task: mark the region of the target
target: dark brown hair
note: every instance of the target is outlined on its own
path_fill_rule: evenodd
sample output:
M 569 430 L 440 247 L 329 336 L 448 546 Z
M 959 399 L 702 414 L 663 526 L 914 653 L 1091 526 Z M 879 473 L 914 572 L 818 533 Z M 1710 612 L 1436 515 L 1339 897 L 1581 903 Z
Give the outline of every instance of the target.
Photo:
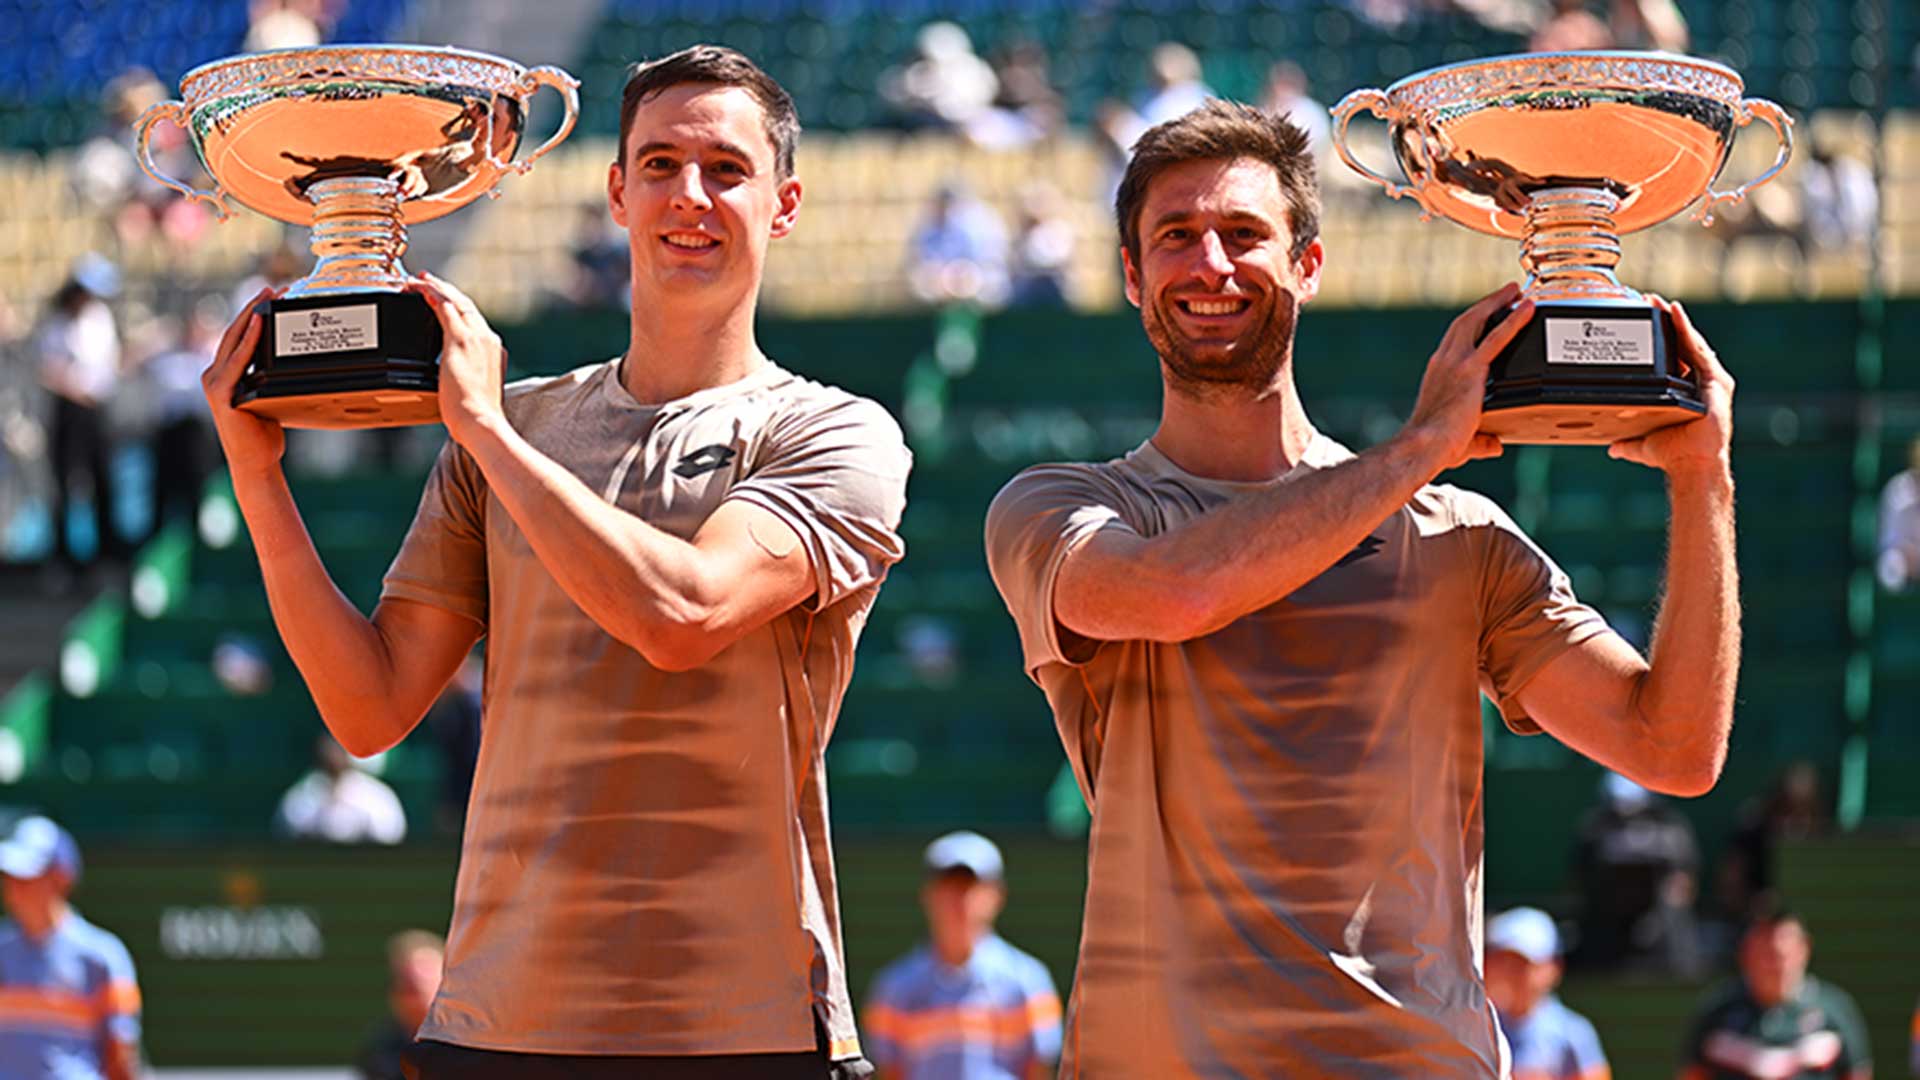
M 1297 259 L 1317 237 L 1320 202 L 1314 161 L 1306 132 L 1283 115 L 1269 113 L 1245 104 L 1211 98 L 1193 112 L 1150 128 L 1136 143 L 1116 197 L 1116 214 L 1123 245 L 1137 264 L 1140 254 L 1139 220 L 1151 182 L 1167 169 L 1190 161 L 1247 159 L 1272 166 L 1288 204 L 1288 224 L 1293 240 L 1290 254 Z
M 619 138 L 619 165 L 626 166 L 627 141 L 638 105 L 669 88 L 685 84 L 708 84 L 746 89 L 762 107 L 764 129 L 774 150 L 777 179 L 788 179 L 794 174 L 794 157 L 801 129 L 793 100 L 784 88 L 742 53 L 719 45 L 695 45 L 670 55 L 632 65 L 623 93 Z

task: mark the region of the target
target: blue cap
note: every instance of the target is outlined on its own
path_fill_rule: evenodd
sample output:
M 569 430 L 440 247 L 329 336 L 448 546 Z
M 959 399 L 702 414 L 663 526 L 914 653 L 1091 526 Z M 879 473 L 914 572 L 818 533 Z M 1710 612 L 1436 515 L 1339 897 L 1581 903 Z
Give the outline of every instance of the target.
M 929 872 L 937 874 L 957 869 L 966 869 L 983 881 L 1001 881 L 1004 870 L 1003 859 L 998 848 L 991 840 L 976 832 L 962 830 L 946 834 L 933 841 L 926 850 L 925 861 Z
M 1609 771 L 1603 778 L 1601 786 L 1603 797 L 1611 804 L 1623 810 L 1634 810 L 1646 805 L 1652 801 L 1652 793 L 1640 784 L 1617 773 Z
M 1497 916 L 1488 924 L 1485 944 L 1488 951 L 1498 950 L 1516 953 L 1533 963 L 1544 963 L 1557 959 L 1560 949 L 1559 934 L 1553 918 L 1542 910 L 1530 907 L 1516 907 Z
M 96 297 L 111 298 L 118 294 L 121 284 L 121 275 L 117 266 L 110 260 L 96 252 L 87 252 L 76 261 L 70 273 L 71 279 Z
M 62 871 L 70 881 L 78 881 L 82 862 L 77 844 L 70 834 L 50 819 L 36 815 L 21 819 L 4 841 L 0 841 L 0 874 L 21 879 L 36 879 L 53 870 Z

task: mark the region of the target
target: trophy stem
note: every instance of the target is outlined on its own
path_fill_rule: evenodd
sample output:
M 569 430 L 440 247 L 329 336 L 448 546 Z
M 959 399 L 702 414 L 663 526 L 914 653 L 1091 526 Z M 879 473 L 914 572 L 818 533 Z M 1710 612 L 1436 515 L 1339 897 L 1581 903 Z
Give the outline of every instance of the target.
M 392 179 L 377 177 L 344 177 L 313 182 L 305 193 L 314 206 L 314 221 L 309 244 L 317 259 L 313 272 L 292 286 L 285 295 L 292 297 L 351 291 L 398 291 L 406 285 L 406 273 L 399 260 L 407 247 L 407 233 L 401 214 L 400 186 Z
M 1620 196 L 1604 187 L 1555 187 L 1532 192 L 1526 210 L 1527 231 L 1523 241 L 1521 260 L 1529 275 L 1527 293 L 1537 299 L 1565 297 L 1594 298 L 1598 297 L 1631 298 L 1637 294 L 1620 283 L 1613 270 L 1622 256 L 1614 216 L 1620 205 Z

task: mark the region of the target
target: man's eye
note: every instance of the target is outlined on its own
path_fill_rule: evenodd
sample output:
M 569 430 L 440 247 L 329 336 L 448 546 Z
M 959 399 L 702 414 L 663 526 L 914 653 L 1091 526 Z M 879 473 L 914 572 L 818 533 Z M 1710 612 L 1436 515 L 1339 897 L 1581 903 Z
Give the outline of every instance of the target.
M 1166 230 L 1163 234 L 1163 239 L 1170 240 L 1185 240 L 1191 236 L 1190 230 L 1183 228 L 1173 228 Z
M 676 166 L 672 159 L 662 156 L 655 156 L 642 161 L 642 167 L 653 171 L 670 170 Z

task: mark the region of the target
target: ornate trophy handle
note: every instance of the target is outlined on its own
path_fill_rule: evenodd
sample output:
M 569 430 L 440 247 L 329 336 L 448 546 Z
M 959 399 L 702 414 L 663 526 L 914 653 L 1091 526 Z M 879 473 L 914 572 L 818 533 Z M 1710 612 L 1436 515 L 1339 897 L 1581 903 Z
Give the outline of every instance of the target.
M 1712 225 L 1714 208 L 1721 203 L 1734 204 L 1742 202 L 1750 191 L 1772 180 L 1786 165 L 1793 151 L 1792 119 L 1780 106 L 1766 99 L 1749 98 L 1742 101 L 1736 115 L 1737 126 L 1746 127 L 1756 116 L 1773 127 L 1778 139 L 1778 153 L 1772 165 L 1757 177 L 1727 192 L 1716 192 L 1710 187 L 1693 215 L 1703 226 Z
M 1377 89 L 1363 89 L 1350 92 L 1341 99 L 1331 111 L 1333 119 L 1332 143 L 1340 158 L 1351 168 L 1367 179 L 1379 184 L 1393 198 L 1411 197 L 1421 206 L 1424 216 L 1432 215 L 1421 184 L 1400 184 L 1373 170 L 1358 160 L 1347 144 L 1347 130 L 1352 117 L 1363 109 L 1391 125 L 1398 117 L 1387 94 Z
M 519 162 L 502 161 L 497 157 L 490 137 L 487 148 L 487 161 L 502 173 L 526 174 L 533 167 L 534 163 L 566 138 L 576 125 L 579 109 L 578 80 L 562 69 L 552 66 L 541 66 L 527 70 L 517 84 L 529 100 L 543 86 L 550 87 L 562 95 L 565 107 L 565 114 L 555 133 L 536 149 Z M 500 192 L 496 188 L 488 193 L 497 198 Z
M 204 201 L 211 206 L 218 220 L 224 221 L 231 216 L 224 202 L 227 193 L 217 180 L 213 192 L 199 190 L 161 173 L 152 160 L 150 144 L 152 127 L 165 119 L 187 131 L 188 117 L 183 102 L 169 100 L 154 104 L 145 111 L 135 124 L 137 161 L 143 172 L 156 182 L 192 200 Z

